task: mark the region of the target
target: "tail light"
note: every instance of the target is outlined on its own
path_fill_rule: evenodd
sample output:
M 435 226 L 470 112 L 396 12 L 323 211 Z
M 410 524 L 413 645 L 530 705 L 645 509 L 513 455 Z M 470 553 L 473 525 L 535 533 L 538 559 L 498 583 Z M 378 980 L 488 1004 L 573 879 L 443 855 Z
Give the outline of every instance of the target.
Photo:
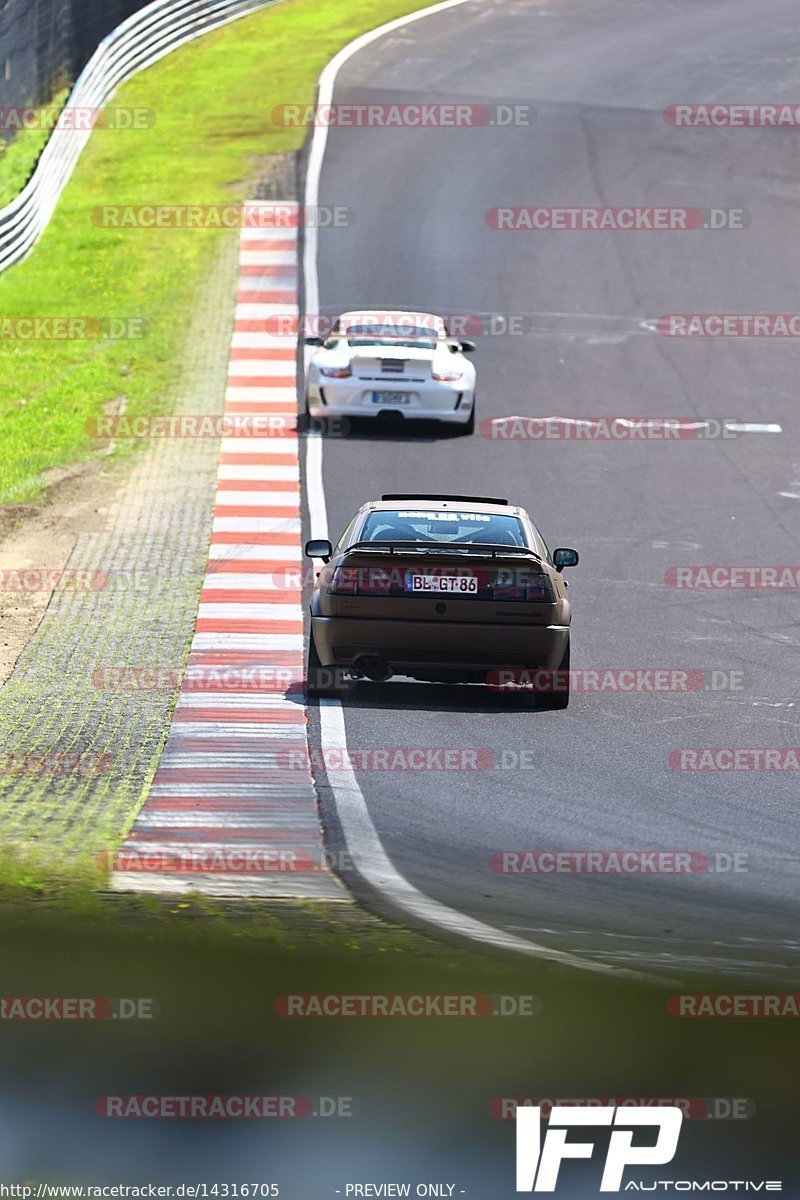
M 447 372 L 432 372 L 432 380 L 439 382 L 456 382 L 463 377 L 463 372 L 445 371 Z
M 346 378 L 351 377 L 352 373 L 351 367 L 349 365 L 345 367 L 319 367 L 320 375 L 330 378 Z
M 339 566 L 334 569 L 327 590 L 330 595 L 388 595 L 393 587 L 403 589 L 403 572 L 395 568 L 388 568 L 377 566 L 361 566 L 357 567 Z
M 500 601 L 522 601 L 538 603 L 554 603 L 555 597 L 551 582 L 547 574 L 543 572 L 523 572 L 515 573 L 518 577 L 507 583 L 502 577 L 503 573 L 499 572 L 492 590 L 493 599 Z

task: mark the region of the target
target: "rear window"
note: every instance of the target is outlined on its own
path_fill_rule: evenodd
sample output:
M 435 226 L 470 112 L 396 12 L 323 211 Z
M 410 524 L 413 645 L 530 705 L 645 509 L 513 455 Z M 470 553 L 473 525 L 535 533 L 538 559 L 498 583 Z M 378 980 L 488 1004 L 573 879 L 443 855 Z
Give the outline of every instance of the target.
M 383 511 L 369 513 L 359 537 L 359 541 L 432 541 L 455 545 L 462 544 L 485 543 L 525 548 L 527 543 L 522 522 L 515 516 L 451 510 L 443 511 L 419 509 L 421 510 Z
M 436 335 L 429 329 L 404 326 L 376 325 L 372 326 L 351 326 L 338 336 L 345 337 L 351 346 L 359 347 L 377 345 L 388 341 L 393 346 L 400 346 L 412 348 L 434 349 L 437 341 Z

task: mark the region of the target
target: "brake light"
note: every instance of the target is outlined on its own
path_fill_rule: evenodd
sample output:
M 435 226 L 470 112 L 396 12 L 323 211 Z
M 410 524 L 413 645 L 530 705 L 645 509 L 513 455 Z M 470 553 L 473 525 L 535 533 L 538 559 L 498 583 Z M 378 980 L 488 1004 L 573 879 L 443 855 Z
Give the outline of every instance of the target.
M 357 594 L 358 570 L 354 568 L 337 567 L 333 573 L 327 589 L 330 594 Z
M 341 368 L 335 367 L 320 367 L 319 370 L 321 375 L 330 378 L 344 378 L 351 377 L 352 373 L 351 367 L 349 365 Z
M 331 594 L 356 595 L 385 595 L 391 592 L 393 586 L 402 589 L 402 571 L 376 566 L 344 567 L 340 566 L 334 569 L 327 591 Z
M 432 372 L 432 380 L 439 382 L 456 382 L 463 377 L 463 372 Z
M 538 603 L 553 603 L 555 598 L 549 577 L 544 573 L 521 572 L 519 578 L 512 583 L 496 583 L 492 591 L 493 599 L 501 601 L 522 601 Z

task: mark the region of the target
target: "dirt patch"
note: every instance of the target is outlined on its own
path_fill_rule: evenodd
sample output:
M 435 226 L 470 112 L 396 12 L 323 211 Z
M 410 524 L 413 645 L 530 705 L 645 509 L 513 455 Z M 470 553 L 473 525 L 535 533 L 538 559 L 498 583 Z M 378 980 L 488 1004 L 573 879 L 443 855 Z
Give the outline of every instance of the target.
M 56 578 L 64 569 L 80 534 L 102 532 L 118 505 L 125 476 L 121 468 L 131 465 L 89 460 L 69 469 L 47 472 L 43 478 L 47 488 L 42 499 L 35 504 L 11 506 L 0 510 L 0 685 L 7 680 L 23 648 L 39 626 L 53 595 L 53 582 L 62 587 L 71 586 L 69 574 Z

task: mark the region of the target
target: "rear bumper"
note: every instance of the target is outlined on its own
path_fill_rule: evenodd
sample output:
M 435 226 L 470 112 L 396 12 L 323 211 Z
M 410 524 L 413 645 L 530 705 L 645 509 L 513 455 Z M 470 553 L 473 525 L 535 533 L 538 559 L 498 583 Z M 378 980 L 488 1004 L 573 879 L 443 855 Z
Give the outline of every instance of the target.
M 349 381 L 309 381 L 307 392 L 307 404 L 310 415 L 315 418 L 338 416 L 375 418 L 382 413 L 391 412 L 412 420 L 432 419 L 457 424 L 465 424 L 469 419 L 474 403 L 474 387 L 458 387 L 442 384 L 421 384 L 407 388 L 400 383 L 353 384 Z M 403 392 L 408 402 L 400 404 L 375 403 L 372 393 Z
M 557 625 L 540 626 L 408 621 L 312 616 L 312 630 L 318 655 L 324 666 L 350 667 L 359 656 L 372 656 L 384 659 L 396 674 L 414 674 L 414 669 L 462 669 L 488 673 L 498 667 L 529 667 L 544 670 L 558 670 L 569 642 L 569 626 Z

